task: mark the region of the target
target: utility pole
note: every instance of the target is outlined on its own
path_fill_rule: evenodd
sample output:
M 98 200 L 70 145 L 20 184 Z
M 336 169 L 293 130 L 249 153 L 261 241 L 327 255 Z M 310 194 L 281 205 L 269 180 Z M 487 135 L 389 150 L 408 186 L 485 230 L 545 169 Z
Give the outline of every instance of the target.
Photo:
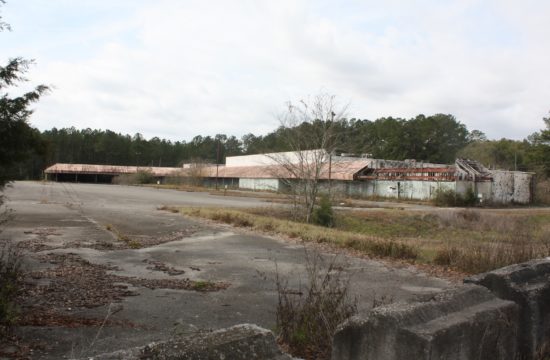
M 217 144 L 217 148 L 216 163 L 216 190 L 218 190 L 218 182 L 219 160 L 220 146 L 220 142 L 218 138 Z
M 328 186 L 329 184 L 328 190 L 329 200 L 331 196 L 331 179 L 332 157 L 332 153 L 333 152 L 329 153 L 329 166 L 328 173 Z
M 332 149 L 330 149 L 329 154 L 329 160 L 328 179 L 328 191 L 329 201 L 331 197 L 331 182 L 332 162 Z M 331 113 L 331 126 L 333 126 L 334 118 L 335 114 L 336 115 L 332 110 Z

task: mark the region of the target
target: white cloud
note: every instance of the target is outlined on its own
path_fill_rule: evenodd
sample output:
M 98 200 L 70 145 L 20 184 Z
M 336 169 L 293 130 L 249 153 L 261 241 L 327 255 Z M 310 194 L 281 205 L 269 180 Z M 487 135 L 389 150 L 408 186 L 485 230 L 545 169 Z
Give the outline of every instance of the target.
M 274 114 L 284 108 L 284 101 L 297 99 L 322 90 L 336 94 L 342 103 L 351 102 L 350 117 L 375 119 L 382 116 L 412 117 L 420 113 L 452 113 L 469 128 L 485 131 L 489 137 L 522 138 L 542 127 L 541 119 L 549 110 L 550 80 L 548 66 L 550 58 L 550 27 L 545 16 L 550 8 L 544 1 L 528 1 L 520 4 L 514 1 L 369 1 L 323 2 L 310 0 L 294 1 L 194 1 L 120 2 L 111 13 L 108 1 L 85 2 L 86 6 L 59 0 L 48 2 L 48 19 L 41 17 L 30 6 L 3 13 L 16 18 L 15 31 L 9 35 L 9 53 L 37 58 L 39 66 L 29 75 L 33 80 L 55 85 L 55 91 L 38 105 L 32 122 L 41 129 L 68 126 L 110 129 L 121 132 L 188 140 L 198 134 L 225 134 L 266 133 L 279 125 Z M 17 37 L 18 27 L 38 27 L 41 32 L 34 37 L 24 30 L 21 38 Z M 70 18 L 85 18 L 87 11 L 96 16 L 81 26 Z M 32 12 L 25 18 L 18 11 Z

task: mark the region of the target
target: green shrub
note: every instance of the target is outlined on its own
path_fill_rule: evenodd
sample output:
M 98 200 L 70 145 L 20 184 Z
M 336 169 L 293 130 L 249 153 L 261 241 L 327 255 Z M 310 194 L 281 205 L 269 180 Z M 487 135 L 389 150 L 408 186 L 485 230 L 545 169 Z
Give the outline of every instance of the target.
M 466 192 L 463 197 L 463 205 L 466 206 L 474 206 L 478 203 L 478 199 L 476 194 L 473 189 L 469 188 Z
M 134 174 L 124 174 L 116 176 L 112 180 L 114 184 L 124 185 L 145 184 L 150 184 L 155 183 L 155 178 L 153 174 L 149 171 L 144 169 L 145 170 L 140 170 Z
M 451 189 L 438 189 L 435 194 L 435 196 L 432 201 L 436 206 L 447 207 L 473 206 L 477 204 L 478 199 L 475 193 L 472 189 L 468 189 L 465 194 L 460 194 L 455 191 Z
M 455 206 L 456 204 L 456 192 L 452 190 L 447 190 L 437 189 L 434 197 L 432 201 L 436 206 Z
M 327 227 L 334 227 L 334 215 L 330 201 L 329 197 L 326 195 L 322 195 L 319 204 L 319 206 L 315 208 L 313 215 L 313 221 L 315 224 Z
M 136 173 L 135 180 L 137 184 L 150 184 L 155 182 L 155 179 L 153 175 L 150 171 L 144 170 L 140 170 Z

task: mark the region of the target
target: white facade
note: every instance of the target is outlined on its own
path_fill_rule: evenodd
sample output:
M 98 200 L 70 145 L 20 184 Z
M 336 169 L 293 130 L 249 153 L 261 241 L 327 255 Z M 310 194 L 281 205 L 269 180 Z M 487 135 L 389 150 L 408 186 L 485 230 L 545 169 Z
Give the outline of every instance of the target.
M 239 188 L 244 189 L 257 190 L 278 191 L 280 190 L 279 186 L 280 182 L 279 179 L 268 179 L 246 178 L 239 178 Z
M 406 180 L 402 181 L 392 180 L 369 180 L 367 181 L 354 181 L 349 183 L 346 195 L 351 196 L 364 196 L 368 197 L 372 196 L 390 198 L 412 200 L 429 200 L 433 198 L 437 191 L 456 190 L 456 182 L 424 181 Z
M 226 157 L 226 167 L 259 166 L 277 165 L 282 163 L 287 164 L 292 164 L 299 163 L 303 160 L 312 163 L 316 159 L 322 158 L 324 162 L 329 160 L 329 156 L 327 152 L 321 149 L 315 150 L 307 150 L 300 152 L 291 151 L 289 152 L 284 152 L 260 154 Z M 334 162 L 341 161 L 364 160 L 366 166 L 377 160 L 366 158 L 339 156 L 333 155 L 330 160 Z
M 301 158 L 312 159 L 315 157 L 328 156 L 324 150 L 310 150 L 306 151 L 298 152 L 293 151 L 289 152 L 284 152 L 261 154 L 228 157 L 226 157 L 226 167 L 249 166 L 260 166 L 277 165 L 283 163 L 299 163 Z

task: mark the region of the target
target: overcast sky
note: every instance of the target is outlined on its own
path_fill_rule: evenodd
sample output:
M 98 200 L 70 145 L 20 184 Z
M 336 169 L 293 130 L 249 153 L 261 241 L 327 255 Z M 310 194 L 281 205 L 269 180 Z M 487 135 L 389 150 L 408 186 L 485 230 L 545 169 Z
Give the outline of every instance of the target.
M 3 20 L 11 24 L 13 31 L 0 33 L 0 60 L 4 63 L 10 57 L 20 56 L 37 60 L 28 76 L 33 84 L 44 83 L 54 88 L 37 106 L 30 123 L 42 130 L 57 127 L 95 128 L 174 140 L 190 140 L 193 136 L 223 134 L 239 136 L 247 133 L 264 134 L 278 127 L 277 114 L 284 110 L 284 104 L 323 92 L 336 95 L 342 105 L 349 103 L 349 117 L 373 120 L 385 116 L 410 118 L 419 114 L 450 113 L 470 129 L 480 129 L 489 137 L 521 139 L 543 127 L 542 117 L 547 116 L 550 104 L 550 0 L 414 0 L 350 0 L 342 1 L 302 0 L 155 0 L 9 0 L 0 9 Z

